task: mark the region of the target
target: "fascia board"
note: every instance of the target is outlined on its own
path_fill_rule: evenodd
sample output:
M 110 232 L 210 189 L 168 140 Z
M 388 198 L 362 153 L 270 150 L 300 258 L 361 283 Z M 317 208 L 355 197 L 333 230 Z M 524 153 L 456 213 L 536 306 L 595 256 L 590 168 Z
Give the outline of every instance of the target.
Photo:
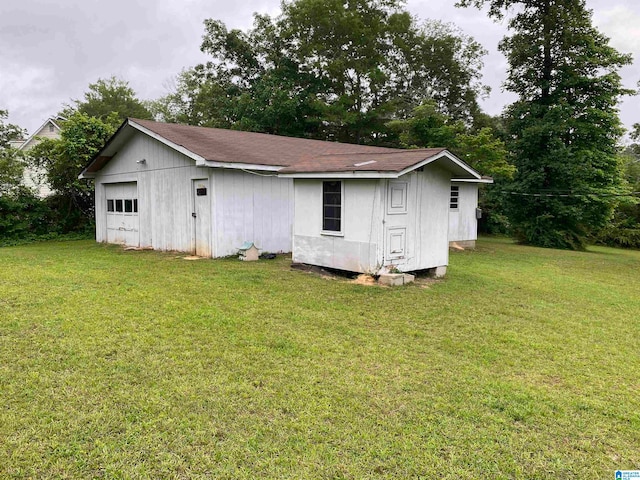
M 445 150 L 437 154 L 411 166 L 406 168 L 399 173 L 399 177 L 428 164 L 443 158 L 449 159 L 452 163 L 466 171 L 475 179 L 479 180 L 481 179 L 481 175 L 461 160 L 456 157 L 448 151 Z
M 383 172 L 361 171 L 347 171 L 345 172 L 327 172 L 293 173 L 278 174 L 279 177 L 286 178 L 299 178 L 316 179 L 327 178 L 346 179 L 355 178 L 376 179 L 387 178 L 394 179 L 399 177 L 399 174 L 395 172 Z

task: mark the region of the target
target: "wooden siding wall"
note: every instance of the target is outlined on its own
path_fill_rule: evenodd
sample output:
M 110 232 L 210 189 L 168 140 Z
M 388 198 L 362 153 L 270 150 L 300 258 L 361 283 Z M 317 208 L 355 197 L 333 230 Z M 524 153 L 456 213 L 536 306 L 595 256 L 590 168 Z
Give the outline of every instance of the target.
M 343 236 L 322 234 L 322 180 L 296 179 L 294 183 L 295 193 L 295 211 L 293 261 L 357 272 L 377 272 L 382 253 L 382 203 L 384 180 L 344 180 L 343 223 Z
M 234 255 L 245 241 L 253 242 L 261 251 L 291 253 L 291 242 L 293 218 L 293 181 L 262 173 L 258 175 L 235 170 L 216 169 L 213 174 L 212 180 L 213 200 L 213 221 L 215 234 L 214 241 L 216 256 Z
M 26 167 L 23 173 L 23 184 L 27 187 L 34 190 L 40 198 L 45 198 L 53 193 L 50 187 L 45 180 L 46 171 L 42 168 L 37 169 L 32 167 Z M 39 129 L 28 141 L 23 144 L 19 145 L 23 151 L 27 152 L 37 145 L 43 139 L 56 139 L 60 137 L 60 129 L 50 122 L 46 122 L 44 126 Z M 53 132 L 50 131 L 49 124 L 54 126 Z
M 476 209 L 478 205 L 478 185 L 460 182 L 451 184 L 459 186 L 459 205 L 457 210 L 454 209 L 450 210 L 449 229 L 449 241 L 475 241 L 477 238 L 477 228 Z
M 138 186 L 138 204 L 140 223 L 140 246 L 159 250 L 194 251 L 193 234 L 194 230 L 192 180 L 204 178 L 211 204 L 211 222 L 212 256 L 217 257 L 235 254 L 244 240 L 254 241 L 259 247 L 273 251 L 290 251 L 292 214 L 292 181 L 270 177 L 258 177 L 248 173 L 203 167 L 196 167 L 194 161 L 144 134 L 137 133 L 103 168 L 96 177 L 96 241 L 106 242 L 106 201 L 104 184 L 136 181 Z M 279 197 L 272 203 L 262 199 L 261 195 L 267 196 L 270 188 L 278 191 Z M 262 187 L 261 194 L 250 194 L 255 186 Z M 261 227 L 270 220 L 269 229 Z M 261 202 L 259 206 L 255 206 L 256 201 Z M 145 163 L 136 163 L 143 159 Z
M 402 227 L 406 228 L 405 252 L 403 258 L 390 258 L 388 245 L 385 245 L 383 265 L 388 266 L 393 265 L 402 271 L 416 271 L 441 266 L 448 265 L 448 213 L 451 175 L 446 171 L 434 165 L 426 166 L 423 171 L 415 171 L 389 182 L 394 183 L 407 182 L 407 215 L 390 214 L 390 188 L 385 189 L 387 195 L 385 199 L 385 242 L 389 242 L 389 229 Z
M 448 244 L 450 173 L 435 166 L 429 166 L 422 172 L 412 172 L 396 180 L 344 180 L 343 236 L 322 234 L 322 180 L 296 179 L 294 183 L 295 197 L 295 214 L 293 244 L 293 261 L 356 272 L 375 273 L 383 266 L 393 265 L 403 271 L 412 271 L 448 265 Z M 395 257 L 389 255 L 389 235 L 399 230 L 403 238 L 403 254 Z M 391 184 L 407 189 L 403 207 L 395 210 L 391 207 Z
M 451 173 L 434 166 L 418 173 L 417 205 L 415 220 L 417 227 L 414 231 L 417 248 L 415 258 L 415 263 L 410 263 L 405 270 L 419 270 L 448 265 L 449 255 L 448 231 L 449 223 L 449 205 L 451 178 Z

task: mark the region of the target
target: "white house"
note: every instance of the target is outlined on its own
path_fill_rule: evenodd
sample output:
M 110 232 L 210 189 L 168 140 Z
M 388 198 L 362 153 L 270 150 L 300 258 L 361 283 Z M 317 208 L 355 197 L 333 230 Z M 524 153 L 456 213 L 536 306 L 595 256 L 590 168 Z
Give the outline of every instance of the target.
M 96 179 L 96 241 L 187 252 L 203 256 L 221 257 L 235 254 L 244 242 L 252 242 L 265 252 L 293 252 L 294 261 L 347 270 L 373 273 L 390 266 L 406 271 L 445 266 L 448 259 L 449 196 L 451 179 L 480 180 L 480 175 L 444 149 L 404 150 L 345 144 L 246 132 L 128 119 L 79 176 Z
M 60 123 L 64 118 L 58 116 L 49 118 L 29 137 L 25 140 L 15 141 L 11 142 L 13 147 L 26 152 L 31 149 L 43 139 L 56 139 L 60 137 L 61 130 Z M 36 191 L 36 194 L 42 198 L 48 196 L 53 192 L 44 179 L 45 172 L 31 168 L 26 168 L 23 174 L 23 184 L 28 187 Z

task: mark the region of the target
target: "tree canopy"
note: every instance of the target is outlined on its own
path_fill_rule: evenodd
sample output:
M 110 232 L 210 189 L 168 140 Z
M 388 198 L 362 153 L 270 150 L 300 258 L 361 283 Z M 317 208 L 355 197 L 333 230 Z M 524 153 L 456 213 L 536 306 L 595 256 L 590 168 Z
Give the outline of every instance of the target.
M 91 117 L 86 114 L 77 111 L 63 123 L 60 139 L 44 139 L 29 152 L 35 163 L 45 171 L 47 181 L 58 197 L 62 199 L 64 205 L 72 222 L 86 221 L 90 223 L 93 219 L 94 200 L 93 196 L 94 188 L 92 182 L 77 178 L 81 171 L 102 147 L 114 132 L 118 121 L 115 111 L 103 121 L 96 117 Z
M 510 68 L 505 86 L 520 97 L 506 112 L 509 147 L 518 171 L 505 202 L 514 231 L 520 241 L 541 246 L 582 249 L 589 235 L 608 223 L 619 196 L 625 193 L 617 142 L 623 132 L 616 107 L 621 96 L 630 92 L 622 87 L 618 69 L 632 61 L 630 56 L 621 54 L 610 46 L 607 38 L 594 28 L 584 0 L 459 0 L 461 6 L 489 6 L 489 15 L 500 19 L 509 12 L 515 12 L 509 20 L 509 29 L 514 33 L 502 41 L 500 47 L 508 59 Z
M 87 116 L 96 118 L 104 122 L 109 121 L 116 127 L 128 117 L 144 119 L 152 119 L 151 114 L 143 102 L 139 100 L 127 81 L 113 76 L 107 79 L 99 79 L 94 83 L 90 84 L 82 100 L 73 100 L 74 105 L 66 108 L 61 114 L 64 118 L 72 116 L 76 112 L 81 113 Z
M 282 14 L 276 18 L 256 14 L 253 28 L 246 31 L 228 29 L 222 22 L 210 19 L 205 21 L 205 32 L 201 48 L 213 60 L 180 73 L 174 92 L 153 104 L 152 111 L 161 119 L 200 125 L 234 128 L 357 143 L 388 144 L 396 142 L 385 125 L 391 120 L 403 118 L 424 101 L 433 101 L 441 112 L 455 119 L 470 123 L 479 110 L 478 97 L 487 91 L 480 81 L 484 48 L 451 25 L 433 21 L 420 23 L 405 10 L 399 0 L 297 0 L 284 2 Z

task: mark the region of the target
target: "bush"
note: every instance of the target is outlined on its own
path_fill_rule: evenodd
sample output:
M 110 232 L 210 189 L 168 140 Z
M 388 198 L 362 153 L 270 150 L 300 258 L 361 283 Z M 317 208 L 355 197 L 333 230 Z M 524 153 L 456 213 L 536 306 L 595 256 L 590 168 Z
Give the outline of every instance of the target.
M 14 194 L 0 196 L 0 246 L 16 245 L 41 240 L 86 238 L 93 235 L 94 229 L 93 223 L 81 214 L 69 203 L 69 199 L 59 196 L 52 196 L 45 199 L 40 199 L 27 189 L 21 189 Z

